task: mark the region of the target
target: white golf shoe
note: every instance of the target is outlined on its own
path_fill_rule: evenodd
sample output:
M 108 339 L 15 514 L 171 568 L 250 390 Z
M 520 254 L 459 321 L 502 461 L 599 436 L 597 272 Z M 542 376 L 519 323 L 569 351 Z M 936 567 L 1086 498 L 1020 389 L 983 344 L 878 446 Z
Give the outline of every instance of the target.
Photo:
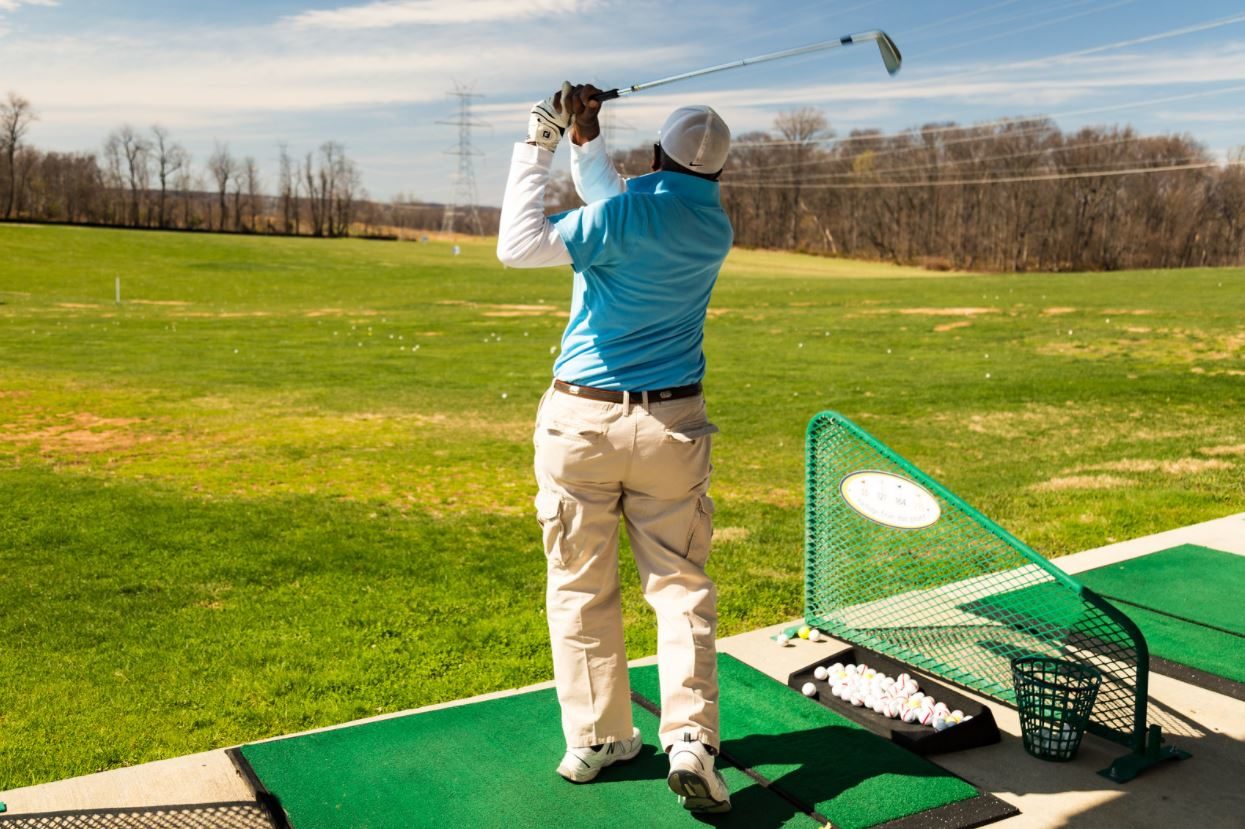
M 731 807 L 727 785 L 721 774 L 714 766 L 714 757 L 700 741 L 676 741 L 670 748 L 670 771 L 668 777 L 668 785 L 679 797 L 679 801 L 684 808 L 692 812 L 721 813 L 730 811 Z
M 587 747 L 568 749 L 557 769 L 558 774 L 573 783 L 586 783 L 596 778 L 602 768 L 620 762 L 630 760 L 637 756 L 643 746 L 643 740 L 639 730 L 634 728 L 631 739 L 606 743 L 598 749 Z

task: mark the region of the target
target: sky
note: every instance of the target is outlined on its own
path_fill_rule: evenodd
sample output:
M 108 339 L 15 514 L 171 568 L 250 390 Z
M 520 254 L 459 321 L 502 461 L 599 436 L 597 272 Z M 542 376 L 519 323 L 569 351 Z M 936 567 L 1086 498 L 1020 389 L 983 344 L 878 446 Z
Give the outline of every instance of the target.
M 160 123 L 203 164 L 217 142 L 227 143 L 236 157 L 255 156 L 272 187 L 280 141 L 300 156 L 330 139 L 340 142 L 360 167 L 368 194 L 383 201 L 401 193 L 432 202 L 453 198 L 458 134 L 458 112 L 455 88 L 473 91 L 474 170 L 481 204 L 500 205 L 512 144 L 525 138 L 528 108 L 567 81 L 625 86 L 874 28 L 886 29 L 904 53 L 904 70 L 888 77 L 873 46 L 864 45 L 724 72 L 606 104 L 616 146 L 652 143 L 666 114 L 679 105 L 702 103 L 716 107 L 736 136 L 771 129 L 777 114 L 804 106 L 821 109 L 838 136 L 863 127 L 895 132 L 933 122 L 973 123 L 1017 116 L 1051 115 L 1062 128 L 1129 123 L 1143 133 L 1188 133 L 1222 158 L 1245 141 L 1245 2 L 1145 0 L 797 0 L 757 2 L 738 0 L 253 0 L 0 0 L 0 96 L 12 90 L 30 100 L 39 117 L 26 138 L 45 151 L 99 151 L 108 133 L 126 122 L 141 130 Z M 554 165 L 567 169 L 566 149 Z

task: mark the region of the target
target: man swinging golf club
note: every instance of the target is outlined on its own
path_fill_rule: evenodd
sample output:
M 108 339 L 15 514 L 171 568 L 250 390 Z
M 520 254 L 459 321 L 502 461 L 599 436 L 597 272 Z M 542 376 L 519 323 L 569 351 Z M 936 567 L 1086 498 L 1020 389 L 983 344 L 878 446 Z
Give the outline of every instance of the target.
M 657 618 L 661 708 L 660 741 L 670 760 L 669 784 L 686 809 L 722 813 L 731 807 L 725 781 L 713 765 L 719 742 L 715 586 L 703 571 L 711 548 L 713 503 L 709 496 L 711 435 L 719 430 L 708 419 L 700 384 L 704 373 L 703 330 L 710 294 L 732 241 L 732 230 L 720 203 L 718 179 L 728 155 L 730 132 L 709 106 L 682 107 L 668 116 L 654 151 L 653 173 L 624 182 L 615 169 L 600 136 L 598 88 L 568 85 L 531 109 L 527 142 L 516 144 L 503 204 L 498 245 L 499 260 L 512 267 L 574 266 L 572 304 L 552 382 L 538 409 L 535 436 L 536 508 L 547 559 L 547 610 L 556 683 L 568 749 L 556 771 L 571 782 L 587 783 L 605 767 L 637 756 L 644 742 L 633 724 L 619 588 L 618 523 L 624 518 L 644 593 Z M 587 206 L 545 218 L 544 196 L 555 149 L 566 130 L 571 129 L 573 180 Z

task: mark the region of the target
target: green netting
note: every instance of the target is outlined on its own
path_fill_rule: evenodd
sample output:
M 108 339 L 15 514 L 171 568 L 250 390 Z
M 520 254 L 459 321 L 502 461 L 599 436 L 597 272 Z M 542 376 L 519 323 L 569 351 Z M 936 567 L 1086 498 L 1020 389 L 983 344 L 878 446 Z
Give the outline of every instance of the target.
M 809 623 L 843 639 L 895 657 L 921 669 L 1010 704 L 1016 703 L 1010 664 L 1016 657 L 1041 656 L 1066 659 L 1093 665 L 1104 677 L 1088 729 L 1142 752 L 1146 744 L 1148 653 L 1143 635 L 1126 616 L 841 415 L 825 411 L 812 419 L 807 434 L 806 618 Z M 903 529 L 889 524 L 923 524 L 919 505 L 938 505 L 937 519 L 927 526 Z M 843 495 L 844 486 L 851 493 L 868 508 L 859 512 Z M 871 476 L 860 472 L 890 473 Z

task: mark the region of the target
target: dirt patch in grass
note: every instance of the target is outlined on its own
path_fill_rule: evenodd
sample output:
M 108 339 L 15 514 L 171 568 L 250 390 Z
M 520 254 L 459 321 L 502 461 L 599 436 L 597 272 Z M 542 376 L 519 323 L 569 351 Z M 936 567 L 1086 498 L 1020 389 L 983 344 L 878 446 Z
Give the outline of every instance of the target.
M 174 314 L 173 316 L 188 318 L 212 318 L 221 319 L 272 317 L 272 312 L 261 311 L 239 312 L 200 312 L 184 311 Z
M 96 309 L 104 307 L 104 306 L 98 304 L 78 303 L 57 303 L 56 306 L 61 308 L 72 309 Z
M 494 318 L 539 317 L 549 316 L 565 318 L 569 317 L 569 312 L 559 309 L 555 306 L 531 305 L 487 305 L 482 307 L 490 309 L 482 312 L 482 316 Z
M 306 311 L 304 316 L 313 318 L 317 317 L 350 315 L 367 317 L 379 315 L 379 311 L 367 309 L 351 309 L 349 310 L 341 308 L 320 308 Z
M 1104 490 L 1124 488 L 1134 485 L 1136 482 L 1130 479 L 1115 477 L 1107 475 L 1073 475 L 1053 478 L 1029 487 L 1032 491 L 1043 492 L 1048 492 L 1068 490 Z
M 1019 411 L 969 415 L 967 422 L 967 428 L 970 432 L 1008 439 L 1018 439 L 1032 436 L 1038 433 L 1054 429 L 1067 427 L 1074 422 L 1075 413 L 1063 408 L 1052 406 L 1031 406 Z
M 1210 447 L 1197 450 L 1202 453 L 1213 457 L 1224 456 L 1228 456 L 1245 455 L 1245 444 L 1229 445 Z
M 141 305 L 164 306 L 178 307 L 191 305 L 192 303 L 188 301 L 166 300 L 142 300 L 136 299 L 134 300 L 127 300 L 128 304 Z
M 445 430 L 447 437 L 462 433 L 513 440 L 522 440 L 529 437 L 534 426 L 535 398 L 531 406 L 533 416 L 531 420 L 508 420 L 489 418 L 474 414 L 452 414 L 438 413 L 432 414 L 410 413 L 360 412 L 344 415 L 339 419 L 348 423 L 390 424 L 405 428 L 419 428 Z M 320 419 L 326 423 L 331 419 Z
M 49 418 L 36 415 L 27 415 L 19 418 L 19 423 L 0 428 L 0 443 L 37 444 L 41 453 L 95 453 L 127 449 L 142 443 L 153 441 L 156 436 L 139 434 L 129 428 L 142 420 L 130 418 L 106 418 L 84 412 L 57 416 L 57 422 L 31 429 L 35 422 L 46 422 Z
M 1218 362 L 1240 360 L 1245 356 L 1245 332 L 1210 332 L 1198 329 L 1182 328 L 1166 328 L 1152 329 L 1139 327 L 1121 329 L 1129 333 L 1153 335 L 1149 337 L 1133 337 L 1113 339 L 1099 339 L 1089 342 L 1065 339 L 1042 342 L 1036 348 L 1037 353 L 1046 356 L 1076 357 L 1084 359 L 1123 358 L 1154 361 L 1169 364 L 1187 364 L 1205 361 Z M 1205 368 L 1194 373 L 1212 373 Z M 1235 369 L 1215 369 L 1220 372 L 1229 372 Z
M 1139 316 L 1152 315 L 1155 311 L 1146 309 L 1105 309 L 1102 313 L 1109 316 Z
M 715 528 L 713 538 L 715 542 L 727 543 L 745 541 L 750 535 L 750 530 L 744 527 L 725 527 L 723 528 Z
M 1042 316 L 1056 316 L 1074 313 L 1079 309 L 1073 307 L 1051 307 L 1043 309 L 1041 313 Z
M 1195 367 L 1190 369 L 1191 373 L 1209 376 L 1231 376 L 1236 377 L 1245 376 L 1245 371 L 1226 369 L 1209 371 L 1201 367 Z
M 898 309 L 897 313 L 904 315 L 929 316 L 974 316 L 988 314 L 1000 313 L 1000 309 L 996 308 L 976 307 L 933 308 L 925 307 L 923 308 L 908 308 Z
M 1073 471 L 1133 472 L 1138 473 L 1161 472 L 1171 475 L 1188 475 L 1210 470 L 1233 468 L 1230 462 L 1216 459 L 1194 458 L 1189 457 L 1175 460 L 1126 459 L 1081 467 Z
M 969 321 L 958 321 L 956 322 L 942 324 L 935 326 L 933 330 L 940 333 L 965 328 L 971 327 L 972 323 Z
M 713 493 L 715 498 L 729 499 L 733 501 L 747 501 L 764 504 L 784 509 L 802 508 L 804 503 L 803 491 L 799 489 L 794 490 L 782 487 L 767 487 L 762 485 L 740 484 L 731 485 L 714 482 Z M 715 530 L 715 537 L 719 531 Z

